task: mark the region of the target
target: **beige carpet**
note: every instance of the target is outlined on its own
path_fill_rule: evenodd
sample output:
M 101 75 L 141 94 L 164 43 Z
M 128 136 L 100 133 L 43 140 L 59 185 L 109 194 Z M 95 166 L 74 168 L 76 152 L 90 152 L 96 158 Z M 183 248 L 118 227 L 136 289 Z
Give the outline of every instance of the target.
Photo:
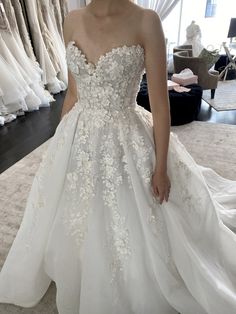
M 170 127 L 172 131 L 176 132 L 179 138 L 196 161 L 198 163 L 208 167 L 211 167 L 220 174 L 230 179 L 236 180 L 236 126 L 224 124 L 219 124 L 195 121 L 191 123 L 181 126 Z M 34 175 L 39 165 L 42 154 L 51 139 L 50 139 L 24 158 L 0 175 L 0 199 L 1 203 L 0 216 L 0 268 L 1 268 L 21 222 L 26 201 Z M 56 287 L 53 282 L 47 292 L 39 304 L 33 308 L 27 309 L 16 306 L 5 304 L 0 304 L 0 314 L 14 314 L 18 313 L 35 314 L 52 314 L 57 313 L 55 302 Z
M 228 80 L 224 81 L 220 81 L 218 82 L 218 86 L 216 90 L 214 99 L 210 99 L 210 90 L 205 90 L 204 89 L 202 98 L 211 106 L 218 111 L 231 110 L 235 109 L 236 111 L 236 80 Z

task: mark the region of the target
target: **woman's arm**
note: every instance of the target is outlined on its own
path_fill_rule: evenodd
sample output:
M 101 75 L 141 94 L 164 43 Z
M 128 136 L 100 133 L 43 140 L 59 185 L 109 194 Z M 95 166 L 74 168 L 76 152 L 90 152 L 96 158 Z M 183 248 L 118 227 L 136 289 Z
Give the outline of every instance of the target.
M 69 69 L 68 70 L 68 86 L 67 90 L 62 109 L 60 121 L 66 113 L 69 112 L 76 102 L 77 102 L 78 98 L 78 93 L 75 79 Z M 66 48 L 68 44 L 68 43 L 71 39 L 72 33 L 72 29 L 74 16 L 74 12 L 73 11 L 67 15 L 64 21 L 63 30 L 64 40 Z
M 153 118 L 153 132 L 155 145 L 156 161 L 153 186 L 155 194 L 159 195 L 161 203 L 168 195 L 168 191 L 170 184 L 167 174 L 167 159 L 170 131 L 170 110 L 168 93 L 167 82 L 166 53 L 165 37 L 164 36 L 161 22 L 158 15 L 154 10 L 146 9 L 143 14 L 142 25 L 142 39 L 145 50 L 145 67 L 148 86 L 150 106 Z

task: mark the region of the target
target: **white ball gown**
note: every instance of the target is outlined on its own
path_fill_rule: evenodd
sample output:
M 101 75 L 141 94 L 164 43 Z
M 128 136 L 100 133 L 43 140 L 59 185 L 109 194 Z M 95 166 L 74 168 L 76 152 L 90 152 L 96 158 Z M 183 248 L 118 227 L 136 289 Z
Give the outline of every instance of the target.
M 66 51 L 68 65 L 76 80 L 81 98 L 60 122 L 37 171 L 28 197 L 23 220 L 0 273 L 0 301 L 27 307 L 35 306 L 46 292 L 52 280 L 56 283 L 57 292 L 56 301 L 59 314 L 178 314 L 236 314 L 236 181 L 224 179 L 211 169 L 198 165 L 187 151 L 175 133 L 171 132 L 168 155 L 168 173 L 172 186 L 168 202 L 159 203 L 152 193 L 151 177 L 155 164 L 155 153 L 152 114 L 136 104 L 136 97 L 144 69 L 145 51 L 141 45 L 119 46 L 101 56 L 96 64 L 91 63 L 73 41 L 69 41 Z

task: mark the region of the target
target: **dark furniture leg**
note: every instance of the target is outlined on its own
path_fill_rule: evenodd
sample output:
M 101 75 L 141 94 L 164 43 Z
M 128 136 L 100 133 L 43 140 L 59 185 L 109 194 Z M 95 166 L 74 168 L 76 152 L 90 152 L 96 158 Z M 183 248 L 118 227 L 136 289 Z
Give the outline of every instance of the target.
M 215 89 L 211 89 L 211 99 L 214 99 L 215 93 Z

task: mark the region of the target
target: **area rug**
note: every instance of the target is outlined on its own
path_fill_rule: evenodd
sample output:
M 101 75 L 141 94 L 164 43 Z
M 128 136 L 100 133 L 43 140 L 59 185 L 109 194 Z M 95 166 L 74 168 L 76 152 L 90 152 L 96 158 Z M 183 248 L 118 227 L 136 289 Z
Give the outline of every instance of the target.
M 180 126 L 172 126 L 170 130 L 177 134 L 180 140 L 197 163 L 212 168 L 221 175 L 232 180 L 236 180 L 236 125 L 218 124 L 206 122 L 195 121 L 188 124 Z M 28 155 L 0 175 L 0 199 L 1 203 L 0 216 L 0 268 L 1 268 L 18 230 L 21 222 L 28 194 L 35 174 L 39 166 L 42 155 L 52 138 L 51 138 Z M 48 290 L 37 306 L 28 309 L 17 306 L 6 304 L 0 304 L 0 314 L 16 314 L 20 313 L 29 314 L 56 314 L 57 312 L 55 300 L 56 296 L 56 289 L 55 284 L 53 281 Z
M 213 100 L 210 98 L 211 94 L 210 90 L 204 90 L 203 93 L 202 99 L 204 100 L 217 111 L 234 110 L 236 110 L 236 80 L 228 80 L 224 81 L 220 81 L 218 82 L 218 86 L 215 92 L 215 96 Z

